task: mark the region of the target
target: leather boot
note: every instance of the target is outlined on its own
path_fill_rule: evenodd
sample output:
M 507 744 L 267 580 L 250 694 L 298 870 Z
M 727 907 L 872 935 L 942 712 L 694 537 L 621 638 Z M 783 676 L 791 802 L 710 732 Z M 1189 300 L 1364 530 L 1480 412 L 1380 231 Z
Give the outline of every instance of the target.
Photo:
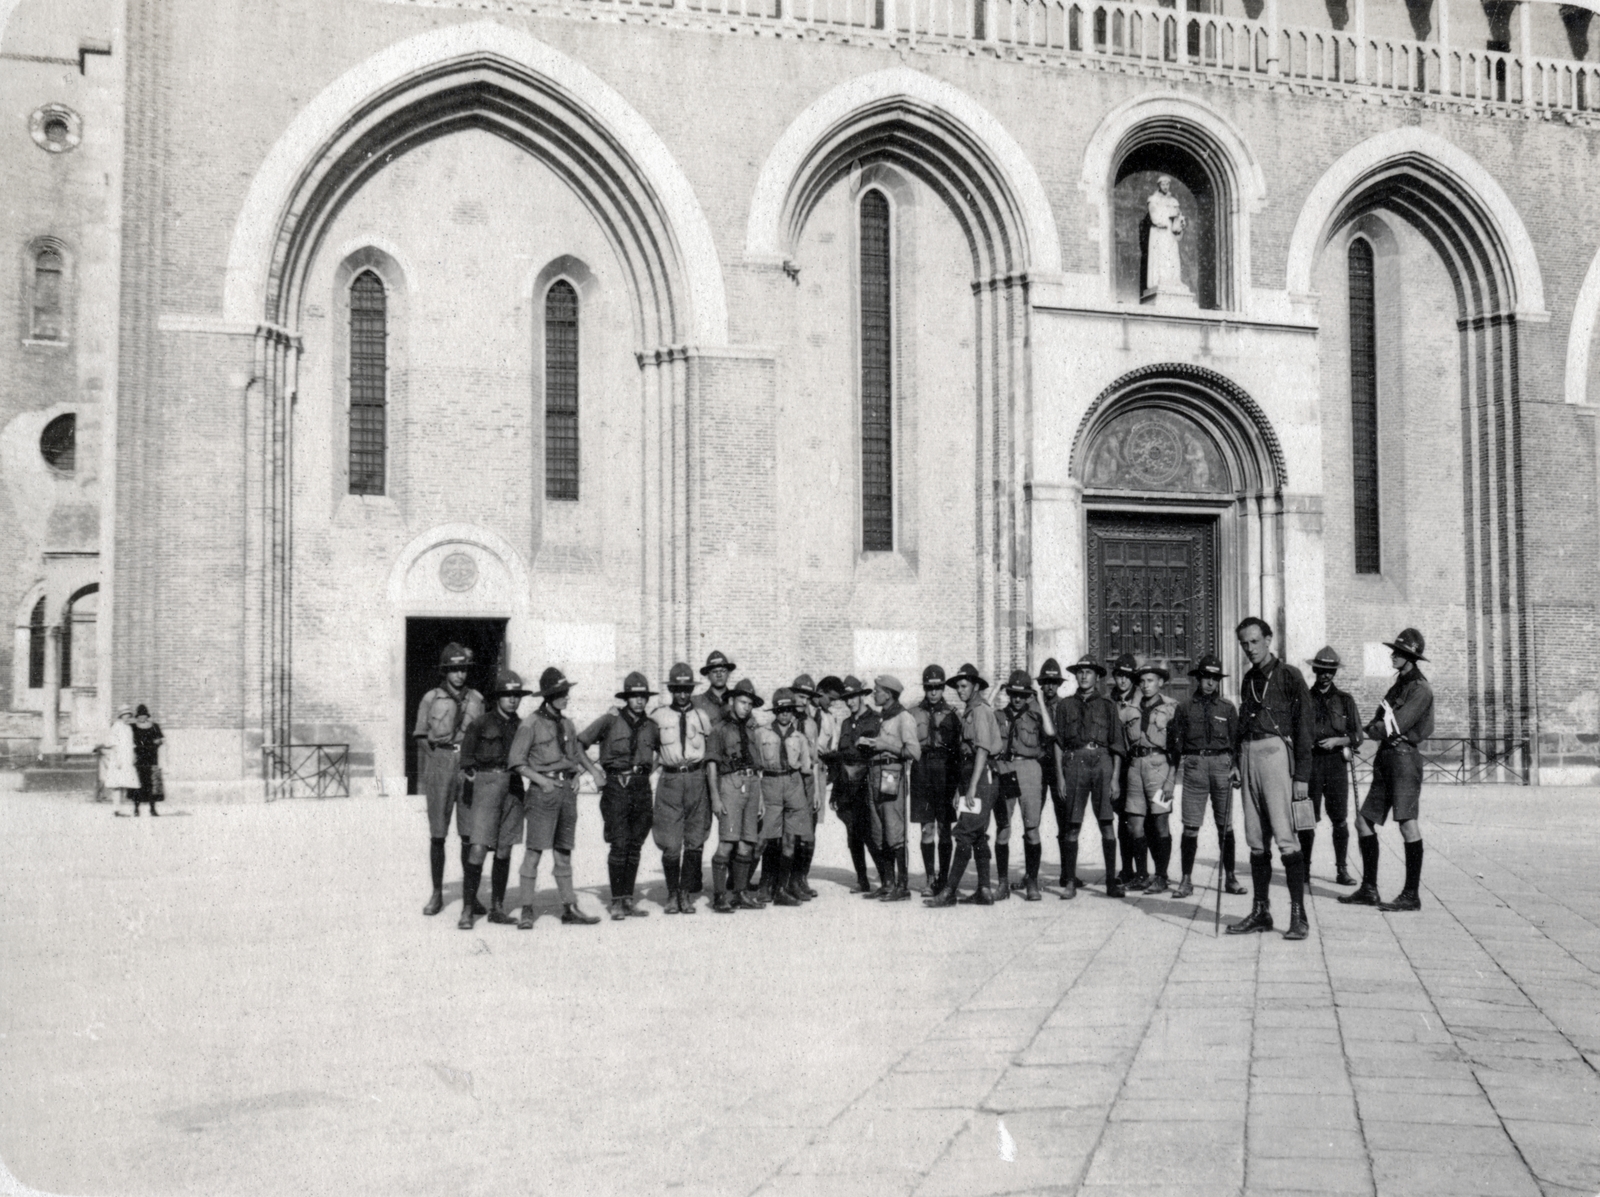
M 803 859 L 800 866 L 799 887 L 804 896 L 810 899 L 815 899 L 820 895 L 809 883 L 809 875 L 815 852 L 815 840 L 802 842 L 801 849 L 803 853 Z
M 679 914 L 692 915 L 696 913 L 696 896 L 684 888 L 677 893 L 677 910 Z
M 535 924 L 536 912 L 532 903 L 523 905 L 517 925 L 519 930 L 532 930 Z
M 426 916 L 435 916 L 442 910 L 444 903 L 441 890 L 435 888 L 422 913 Z
M 949 907 L 955 905 L 959 896 L 959 886 L 971 857 L 971 848 L 962 842 L 954 845 L 953 856 L 947 882 L 936 896 L 925 900 L 924 904 L 929 907 Z
M 748 880 L 752 867 L 752 861 L 735 856 L 732 862 L 730 872 L 730 890 L 732 903 L 736 909 L 761 910 L 766 909 L 766 904 L 747 890 Z
M 936 884 L 937 870 L 936 854 L 937 848 L 935 843 L 923 842 L 920 846 L 924 869 L 925 882 L 920 894 L 924 898 L 934 897 L 937 892 Z
M 1251 914 L 1245 918 L 1229 925 L 1225 930 L 1229 935 L 1265 932 L 1273 929 L 1274 925 L 1267 902 L 1258 898 L 1254 903 Z
M 458 929 L 469 930 L 473 928 L 475 918 L 480 912 L 479 906 L 475 898 L 476 891 L 481 881 L 482 862 L 473 863 L 469 860 L 466 864 L 463 882 L 463 891 L 464 897 L 461 916 L 458 922 Z
M 597 924 L 601 921 L 599 917 L 584 914 L 575 903 L 569 903 L 564 906 L 561 918 L 562 923 L 568 925 L 592 925 Z
M 1076 838 L 1063 837 L 1061 841 L 1061 899 L 1070 900 L 1074 898 L 1078 887 L 1075 874 L 1079 842 Z
M 790 885 L 790 875 L 793 865 L 793 857 L 780 855 L 779 862 L 774 880 L 773 897 L 773 904 L 782 907 L 797 907 L 803 904 L 801 900 L 793 895 Z
M 994 845 L 995 878 L 992 894 L 995 901 L 1007 900 L 1010 896 L 1009 854 L 1009 843 L 999 844 Z
M 1340 896 L 1337 900 L 1340 904 L 1378 906 L 1381 900 L 1377 888 L 1379 857 L 1377 835 L 1358 837 L 1358 845 L 1363 863 L 1363 876 L 1360 886 L 1352 893 Z
M 728 893 L 724 891 L 717 891 L 714 896 L 711 908 L 715 913 L 734 913 L 736 908 Z
M 512 925 L 516 921 L 505 911 L 503 899 L 491 902 L 488 919 L 491 924 L 504 925 Z
M 609 916 L 612 921 L 625 921 L 628 917 L 624 900 L 620 898 L 613 898 L 609 905 L 608 910 Z
M 1347 824 L 1338 824 L 1333 827 L 1332 838 L 1336 864 L 1336 872 L 1335 883 L 1344 886 L 1356 885 L 1355 878 L 1350 875 L 1347 866 L 1348 848 L 1350 832 Z
M 1309 929 L 1304 904 L 1304 898 L 1309 878 L 1307 859 L 1302 853 L 1298 859 L 1284 862 L 1290 893 L 1290 924 L 1285 934 L 1285 940 L 1302 940 L 1308 937 Z

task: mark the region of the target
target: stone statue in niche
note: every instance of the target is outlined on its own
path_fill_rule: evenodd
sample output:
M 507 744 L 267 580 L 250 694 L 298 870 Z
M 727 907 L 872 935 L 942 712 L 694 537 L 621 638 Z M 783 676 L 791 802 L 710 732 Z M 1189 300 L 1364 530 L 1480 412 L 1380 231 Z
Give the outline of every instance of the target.
M 1180 201 L 1172 192 L 1172 178 L 1164 174 L 1158 180 L 1157 189 L 1147 200 L 1147 231 L 1146 278 L 1141 298 L 1144 303 L 1160 303 L 1164 296 L 1189 304 L 1194 304 L 1193 292 L 1183 283 L 1179 243 L 1187 225 Z

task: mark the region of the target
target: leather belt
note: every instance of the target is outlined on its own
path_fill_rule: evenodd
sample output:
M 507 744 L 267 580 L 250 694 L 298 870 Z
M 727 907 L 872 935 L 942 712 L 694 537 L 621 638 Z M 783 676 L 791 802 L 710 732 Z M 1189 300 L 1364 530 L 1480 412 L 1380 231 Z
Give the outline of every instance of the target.
M 753 767 L 741 767 L 743 768 L 729 769 L 724 771 L 722 776 L 738 776 L 754 774 L 761 772 L 760 770 Z
M 616 768 L 608 767 L 604 770 L 608 775 L 621 777 L 636 776 L 648 776 L 651 769 L 647 766 L 634 766 L 626 768 Z
M 1253 731 L 1246 734 L 1246 739 L 1253 742 L 1257 741 L 1282 738 L 1277 733 L 1265 731 Z
M 571 782 L 576 776 L 576 770 L 569 770 L 546 772 L 541 772 L 534 770 L 547 780 L 552 780 L 562 782 Z
M 1187 751 L 1182 755 L 1203 757 L 1232 756 L 1232 749 L 1200 749 L 1198 750 Z
M 505 766 L 492 766 L 478 765 L 476 766 L 467 766 L 474 768 L 475 772 L 482 773 L 504 773 L 509 771 Z
M 1066 751 L 1070 753 L 1101 749 L 1103 745 L 1095 741 L 1086 741 L 1076 746 L 1067 748 Z
M 443 749 L 447 749 L 453 751 L 459 751 L 459 745 L 452 742 L 441 742 L 429 740 L 427 745 L 432 749 L 436 750 Z
M 663 772 L 678 774 L 698 771 L 704 768 L 705 762 L 701 761 L 678 766 L 663 765 Z
M 779 777 L 795 775 L 799 774 L 801 771 L 797 769 L 790 769 L 788 770 L 762 770 L 763 775 L 769 777 Z
M 1140 758 L 1158 754 L 1164 755 L 1167 749 L 1148 746 L 1136 746 L 1129 749 L 1129 754 L 1131 757 Z

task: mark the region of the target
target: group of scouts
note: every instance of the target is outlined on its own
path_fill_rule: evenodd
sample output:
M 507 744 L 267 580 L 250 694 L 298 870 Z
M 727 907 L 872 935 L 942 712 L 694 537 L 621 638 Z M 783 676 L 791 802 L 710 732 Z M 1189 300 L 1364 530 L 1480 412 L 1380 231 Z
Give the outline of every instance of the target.
M 1337 885 L 1356 885 L 1347 868 L 1351 760 L 1364 737 L 1378 741 L 1372 785 L 1356 817 L 1363 877 L 1341 903 L 1419 910 L 1421 745 L 1434 728 L 1422 634 L 1409 627 L 1388 643 L 1398 678 L 1364 727 L 1353 698 L 1334 683 L 1341 659 L 1330 646 L 1310 660 L 1314 682 L 1273 653 L 1271 626 L 1251 616 L 1235 630 L 1249 667 L 1236 705 L 1219 692 L 1225 673 L 1214 654 L 1199 658 L 1192 695 L 1182 704 L 1163 693 L 1169 670 L 1125 654 L 1109 669 L 1087 654 L 1066 670 L 1047 659 L 1036 677 L 1013 670 L 998 705 L 988 701 L 989 682 L 969 663 L 948 677 L 937 664 L 923 670 L 921 701 L 904 707 L 899 679 L 801 675 L 774 693 L 769 711 L 749 678 L 730 684 L 735 662 L 714 651 L 696 675 L 687 663 L 671 667 L 662 704 L 642 673 L 628 674 L 614 707 L 580 732 L 565 713 L 573 683 L 551 666 L 530 691 L 516 672 L 502 671 L 486 699 L 467 685 L 472 652 L 453 643 L 441 655 L 442 684 L 422 697 L 415 731 L 430 822 L 432 893 L 423 914 L 441 911 L 446 839 L 454 810 L 463 874 L 462 930 L 480 917 L 530 930 L 540 861 L 550 851 L 565 924 L 598 924 L 578 907 L 571 866 L 579 773 L 589 773 L 600 791 L 613 921 L 646 916 L 634 893 L 643 845 L 651 836 L 662 855 L 667 914 L 693 914 L 703 889 L 704 850 L 715 817 L 711 910 L 721 913 L 804 904 L 819 895 L 809 881 L 818 825 L 829 806 L 845 826 L 858 894 L 887 903 L 910 900 L 907 821 L 919 823 L 926 906 L 989 905 L 1011 897 L 1011 830 L 1019 812 L 1023 831 L 1022 896 L 1041 901 L 1042 821 L 1047 796 L 1055 816 L 1062 900 L 1076 897 L 1079 838 L 1086 816 L 1100 828 L 1106 896 L 1191 894 L 1198 839 L 1208 807 L 1218 834 L 1224 893 L 1254 895 L 1251 914 L 1227 927 L 1230 935 L 1270 931 L 1271 845 L 1277 845 L 1290 897 L 1288 940 L 1308 937 L 1304 904 L 1317 825 L 1325 811 L 1332 827 Z M 1392 902 L 1379 900 L 1377 828 L 1393 813 L 1405 844 L 1405 886 Z M 1235 876 L 1233 789 L 1240 791 L 1254 889 L 1247 891 Z M 523 839 L 521 917 L 504 909 L 513 847 Z M 1179 881 L 1169 882 L 1174 808 L 1182 820 Z M 484 861 L 493 853 L 490 906 L 478 901 Z M 968 864 L 976 864 L 976 889 L 961 895 Z M 530 695 L 541 703 L 525 720 L 518 709 Z M 1069 674 L 1077 690 L 1059 694 Z

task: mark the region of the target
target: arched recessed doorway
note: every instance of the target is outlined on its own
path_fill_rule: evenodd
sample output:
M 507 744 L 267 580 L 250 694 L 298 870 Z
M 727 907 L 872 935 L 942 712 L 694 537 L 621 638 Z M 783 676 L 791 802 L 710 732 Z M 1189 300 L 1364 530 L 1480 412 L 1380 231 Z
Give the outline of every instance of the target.
M 1169 364 L 1144 368 L 1115 381 L 1090 406 L 1073 447 L 1073 472 L 1083 487 L 1085 523 L 1086 646 L 1107 661 L 1125 652 L 1163 664 L 1172 672 L 1174 690 L 1187 690 L 1189 669 L 1206 652 L 1227 656 L 1232 626 L 1247 613 L 1258 613 L 1281 626 L 1282 494 L 1285 483 L 1282 451 L 1264 415 L 1247 393 L 1220 374 L 1191 365 Z

